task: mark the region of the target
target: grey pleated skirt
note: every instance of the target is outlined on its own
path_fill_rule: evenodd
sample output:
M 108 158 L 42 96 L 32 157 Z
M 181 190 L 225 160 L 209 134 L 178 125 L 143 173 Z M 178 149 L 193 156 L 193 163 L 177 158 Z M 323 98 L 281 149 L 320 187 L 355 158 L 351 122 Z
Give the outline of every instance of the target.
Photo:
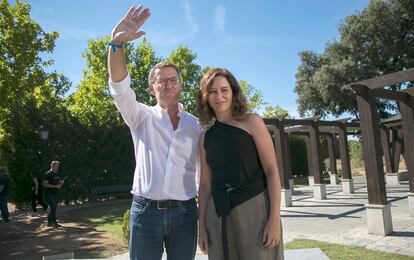
M 262 242 L 263 232 L 268 220 L 269 213 L 269 199 L 267 191 L 266 191 L 232 209 L 230 214 L 227 218 L 228 246 L 229 250 L 229 259 L 234 260 L 283 260 L 284 258 L 282 227 L 281 230 L 281 237 L 280 241 L 276 247 L 269 249 L 264 248 Z M 212 197 L 208 203 L 206 211 L 205 222 L 209 245 L 208 256 L 209 260 L 222 260 L 224 259 L 221 235 L 221 218 L 217 217 Z

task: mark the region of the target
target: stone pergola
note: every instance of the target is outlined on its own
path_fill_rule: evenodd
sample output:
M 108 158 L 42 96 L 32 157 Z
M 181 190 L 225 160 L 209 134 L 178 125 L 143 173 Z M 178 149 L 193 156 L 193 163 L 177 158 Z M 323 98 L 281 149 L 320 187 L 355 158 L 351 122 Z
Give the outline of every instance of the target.
M 403 179 L 403 174 L 398 171 L 399 169 L 400 157 L 403 152 L 402 131 L 402 126 L 401 115 L 381 121 L 380 130 L 380 134 L 385 165 L 386 173 L 386 181 L 388 185 L 399 185 L 400 179 Z
M 380 128 L 380 124 L 377 113 L 376 99 L 384 99 L 397 101 L 400 107 L 402 131 L 405 151 L 405 156 L 408 173 L 409 185 L 409 192 L 408 196 L 410 216 L 414 216 L 414 108 L 414 87 L 399 91 L 385 89 L 385 87 L 392 86 L 411 81 L 414 81 L 414 68 L 369 79 L 345 85 L 345 88 L 353 90 L 356 94 L 357 101 L 360 118 L 360 126 L 362 139 L 368 195 L 368 203 L 366 207 L 368 226 L 368 233 L 383 235 L 387 235 L 393 232 L 390 204 L 387 202 L 383 164 L 381 149 Z M 384 155 L 388 152 L 384 150 Z M 386 154 L 385 158 L 390 157 Z
M 325 135 L 328 140 L 330 159 L 331 173 L 336 175 L 336 165 L 334 155 L 334 141 L 337 134 L 339 138 L 340 156 L 342 164 L 343 174 L 342 184 L 344 193 L 353 193 L 353 185 L 350 167 L 347 135 L 347 131 L 355 130 L 359 127 L 359 123 L 346 123 L 347 120 L 331 121 L 321 121 L 320 117 L 316 117 L 308 119 L 286 119 L 286 114 L 275 118 L 265 118 L 264 121 L 272 134 L 276 152 L 276 157 L 281 178 L 282 192 L 282 206 L 287 207 L 292 206 L 292 197 L 293 183 L 291 171 L 289 145 L 289 138 L 288 134 L 292 135 L 295 134 L 304 135 L 307 141 L 307 149 L 309 172 L 313 179 L 312 185 L 314 192 L 314 198 L 319 200 L 326 199 L 326 187 L 323 181 L 323 176 L 321 155 L 320 148 L 320 136 Z M 335 177 L 335 184 L 337 175 Z

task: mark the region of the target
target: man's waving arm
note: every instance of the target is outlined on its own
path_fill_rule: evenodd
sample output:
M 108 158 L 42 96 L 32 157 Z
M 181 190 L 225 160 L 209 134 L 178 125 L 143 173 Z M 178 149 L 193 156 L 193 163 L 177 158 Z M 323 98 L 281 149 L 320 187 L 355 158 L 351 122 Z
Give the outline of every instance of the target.
M 125 59 L 125 54 L 124 49 L 116 46 L 122 46 L 124 43 L 135 40 L 144 35 L 145 35 L 145 32 L 139 30 L 148 18 L 151 15 L 148 8 L 143 9 L 142 4 L 137 7 L 131 7 L 124 17 L 120 20 L 114 28 L 112 32 L 111 39 L 111 46 L 108 51 L 108 68 L 110 80 L 114 82 L 118 82 L 122 80 L 126 77 L 128 73 L 126 64 Z

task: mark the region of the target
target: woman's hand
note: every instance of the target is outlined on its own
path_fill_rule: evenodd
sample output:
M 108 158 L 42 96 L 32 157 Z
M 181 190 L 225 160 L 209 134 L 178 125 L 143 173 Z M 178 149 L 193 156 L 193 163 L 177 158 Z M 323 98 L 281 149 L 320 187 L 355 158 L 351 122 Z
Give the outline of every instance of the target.
M 264 230 L 263 239 L 262 241 L 265 248 L 272 248 L 276 246 L 279 243 L 281 235 L 280 224 L 280 220 L 276 220 L 275 218 L 269 218 L 269 219 Z
M 111 40 L 114 44 L 121 45 L 126 42 L 135 40 L 146 33 L 142 31 L 138 31 L 145 22 L 150 15 L 149 9 L 147 8 L 143 9 L 142 4 L 137 7 L 131 7 L 124 17 L 122 18 L 114 28 L 112 32 Z
M 207 233 L 205 229 L 206 228 L 200 227 L 199 230 L 199 239 L 198 244 L 200 248 L 203 252 L 203 253 L 207 253 L 208 249 L 208 238 Z

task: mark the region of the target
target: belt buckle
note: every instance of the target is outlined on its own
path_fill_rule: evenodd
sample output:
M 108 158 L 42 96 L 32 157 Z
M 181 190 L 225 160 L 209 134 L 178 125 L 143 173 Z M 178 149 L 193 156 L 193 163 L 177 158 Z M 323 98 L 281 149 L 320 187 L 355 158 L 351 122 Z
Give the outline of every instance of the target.
M 168 205 L 167 205 L 166 201 L 157 201 L 157 209 L 160 210 L 167 210 L 168 209 Z M 164 207 L 160 207 L 161 202 L 162 203 L 165 203 L 166 206 Z

